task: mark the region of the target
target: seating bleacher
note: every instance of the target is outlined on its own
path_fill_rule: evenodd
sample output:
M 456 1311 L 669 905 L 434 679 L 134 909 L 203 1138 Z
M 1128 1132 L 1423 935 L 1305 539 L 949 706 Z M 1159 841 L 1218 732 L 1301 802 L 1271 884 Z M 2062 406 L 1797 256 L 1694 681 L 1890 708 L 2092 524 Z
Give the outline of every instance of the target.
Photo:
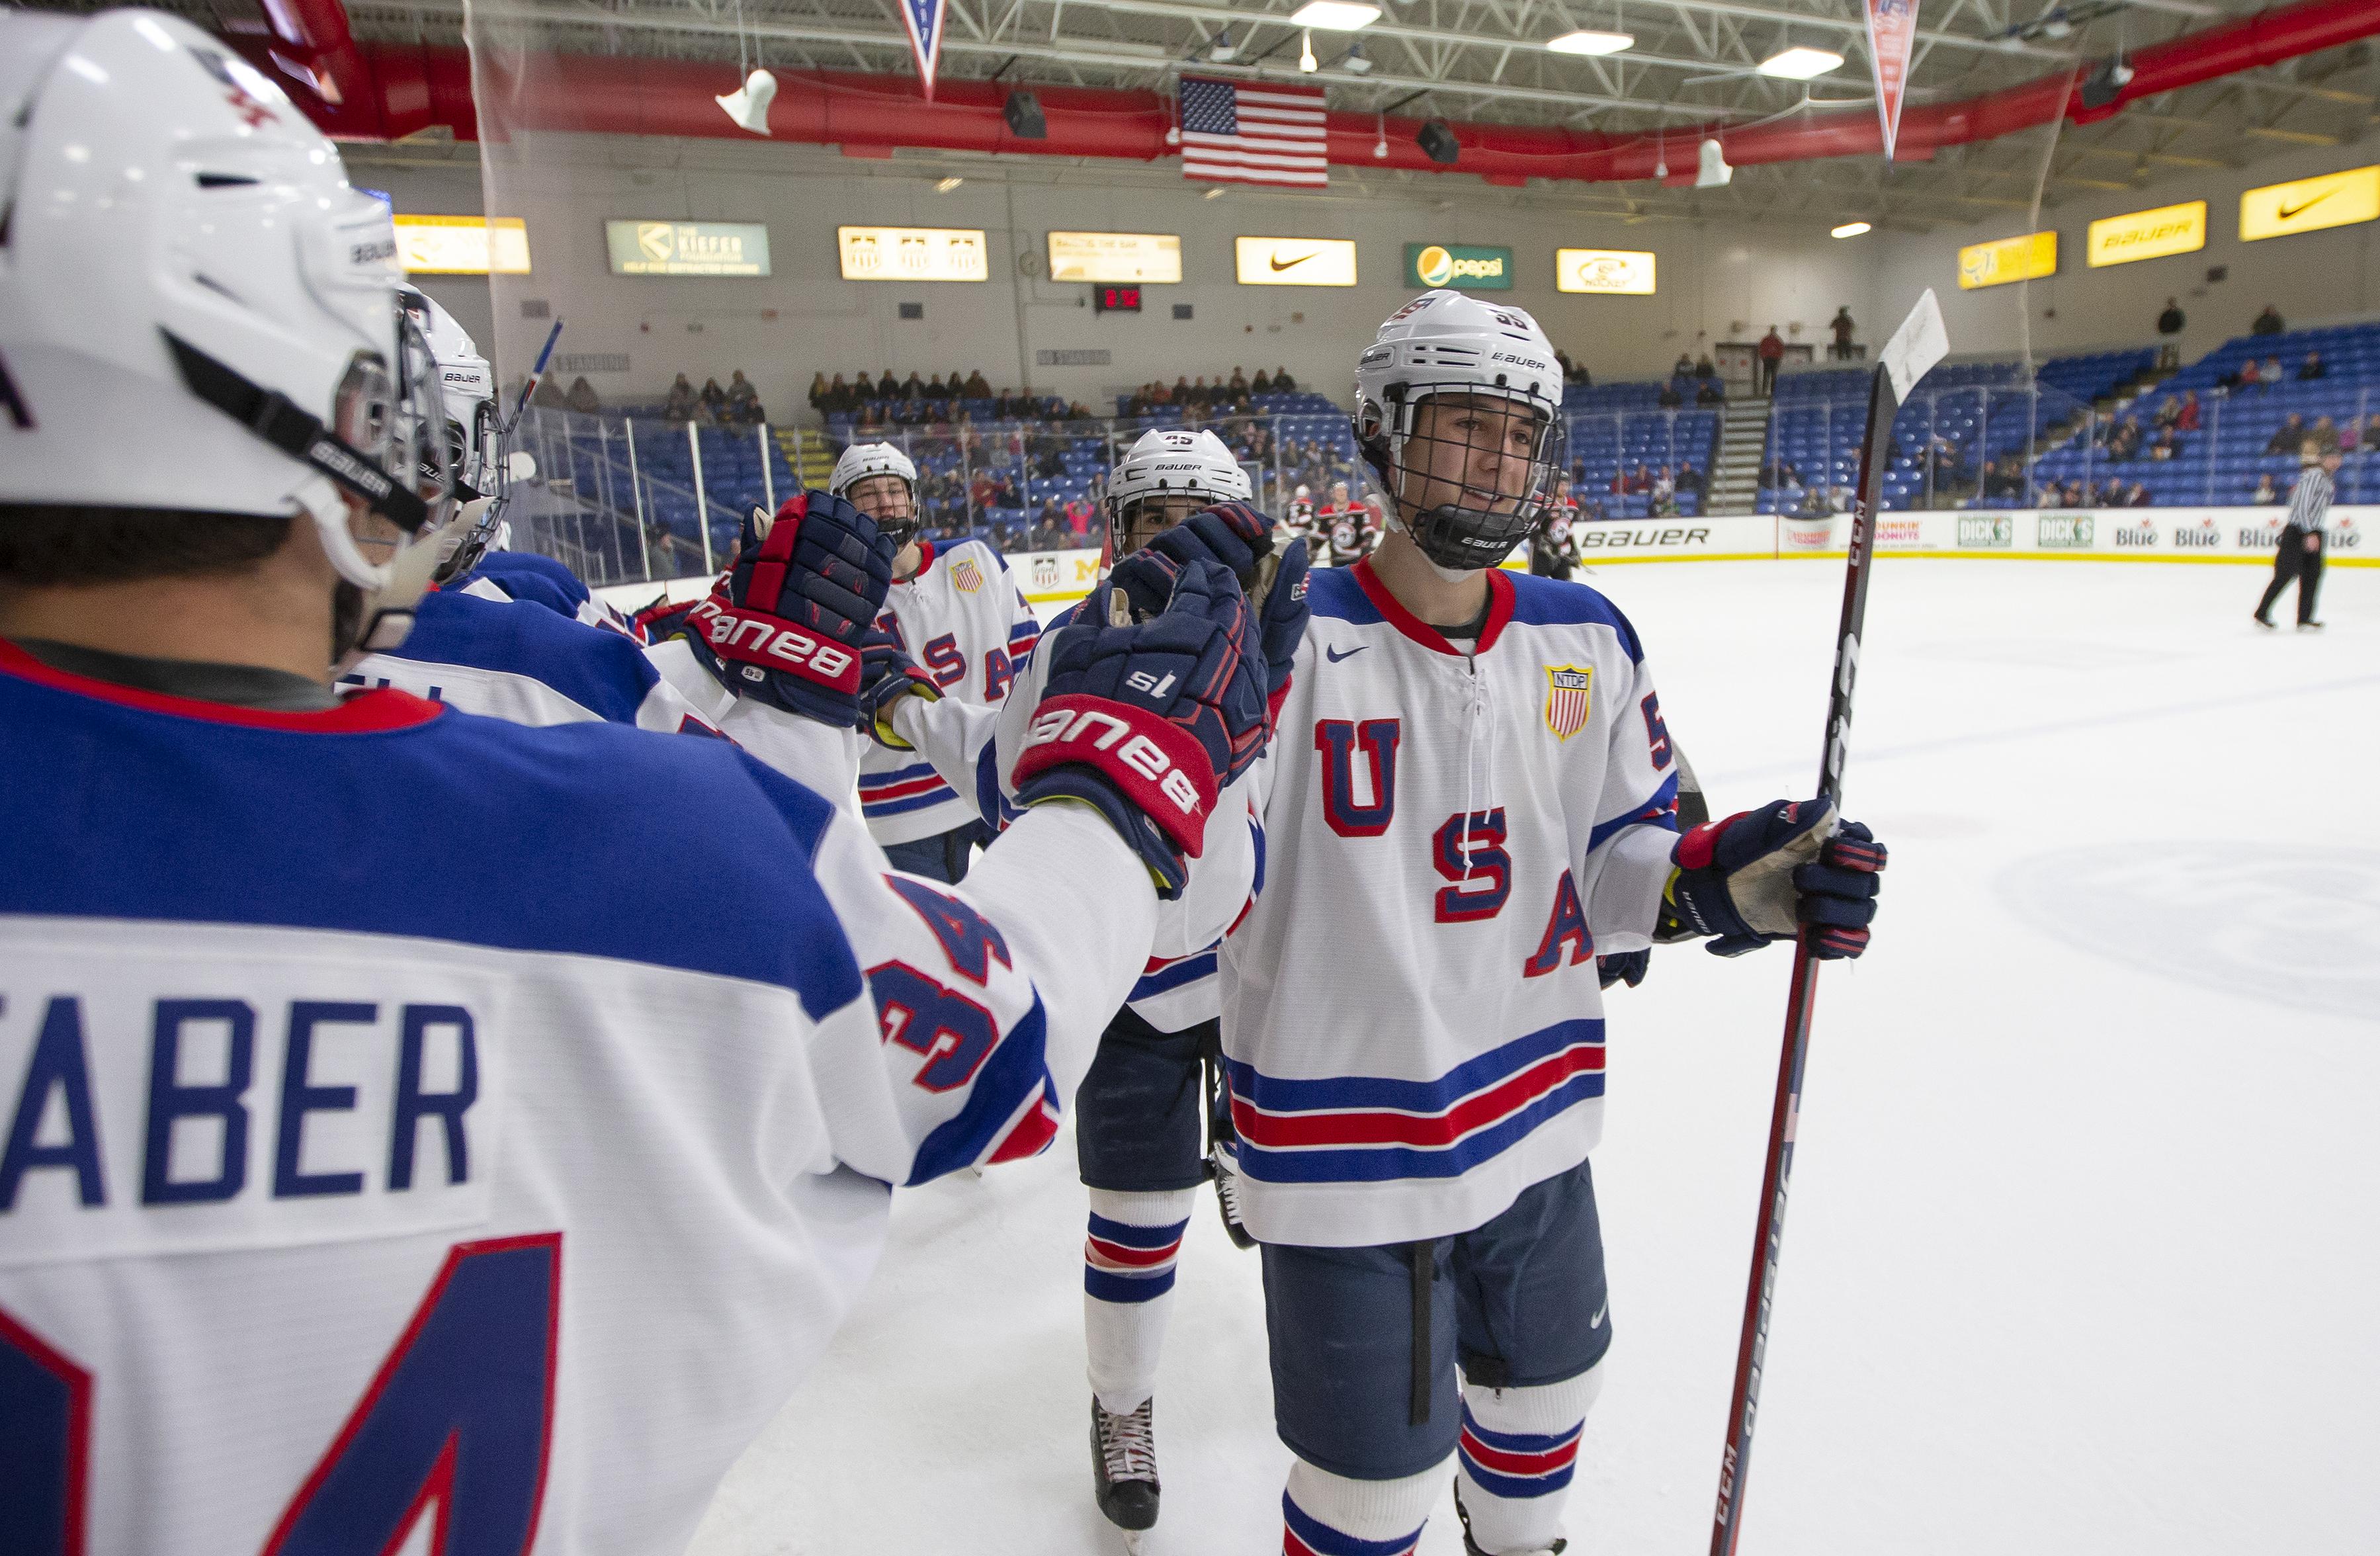
M 2003 359 L 1941 362 L 1919 383 L 1895 419 L 1891 435 L 1899 446 L 1883 477 L 1883 506 L 1904 510 L 1923 502 L 1930 491 L 1923 458 L 1936 438 L 1950 444 L 1955 461 L 1948 481 L 1973 492 L 1985 464 L 2037 445 L 2053 428 L 2087 411 L 2094 400 L 2114 392 L 2154 365 L 2155 350 L 2144 347 L 2051 359 L 2035 371 L 2034 387 L 2026 387 L 2022 363 Z M 1792 466 L 1804 488 L 1828 489 L 1855 485 L 1871 374 L 1867 369 L 1827 369 L 1784 375 L 1778 383 L 1755 510 L 1766 515 L 1794 504 L 1791 489 L 1782 497 L 1768 480 L 1780 459 Z

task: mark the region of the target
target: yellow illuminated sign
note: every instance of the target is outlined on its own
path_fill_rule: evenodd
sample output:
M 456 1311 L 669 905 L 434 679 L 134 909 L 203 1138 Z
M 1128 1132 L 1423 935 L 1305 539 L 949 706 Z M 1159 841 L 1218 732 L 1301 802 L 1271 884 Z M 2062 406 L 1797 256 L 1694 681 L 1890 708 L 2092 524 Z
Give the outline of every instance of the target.
M 1047 234 L 1050 281 L 1117 284 L 1177 284 L 1182 280 L 1181 240 L 1179 235 L 1052 231 Z
M 524 219 L 464 215 L 398 214 L 394 217 L 403 267 L 408 274 L 528 274 L 531 268 Z
M 1256 286 L 1353 286 L 1357 284 L 1355 244 L 1351 240 L 1239 236 L 1235 239 L 1236 278 L 1240 284 Z
M 2207 205 L 2203 200 L 2096 220 L 2088 228 L 2086 257 L 2089 267 L 2096 268 L 2196 251 L 2205 247 Z
M 2372 221 L 2380 217 L 2380 165 L 2372 165 L 2244 191 L 2240 198 L 2240 238 L 2256 240 Z
M 988 241 L 984 230 L 880 226 L 839 226 L 837 230 L 842 278 L 851 281 L 984 282 L 989 280 Z
M 2058 233 L 2048 230 L 1969 246 L 1959 250 L 1959 286 L 1963 289 L 1976 289 L 2047 276 L 2056 273 L 2058 259 Z
M 1566 248 L 1557 249 L 1555 271 L 1558 290 L 1566 293 L 1621 295 L 1653 295 L 1656 289 L 1656 257 L 1653 252 Z

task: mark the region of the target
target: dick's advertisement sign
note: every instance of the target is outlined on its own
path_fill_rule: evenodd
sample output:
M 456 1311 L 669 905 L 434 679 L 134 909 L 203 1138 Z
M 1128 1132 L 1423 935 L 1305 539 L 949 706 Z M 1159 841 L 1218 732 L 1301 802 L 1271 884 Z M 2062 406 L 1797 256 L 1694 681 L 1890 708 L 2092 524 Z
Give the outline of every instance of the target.
M 1505 290 L 1512 288 L 1513 250 L 1509 248 L 1410 243 L 1404 247 L 1405 284 L 1415 289 L 1452 288 L 1466 290 Z

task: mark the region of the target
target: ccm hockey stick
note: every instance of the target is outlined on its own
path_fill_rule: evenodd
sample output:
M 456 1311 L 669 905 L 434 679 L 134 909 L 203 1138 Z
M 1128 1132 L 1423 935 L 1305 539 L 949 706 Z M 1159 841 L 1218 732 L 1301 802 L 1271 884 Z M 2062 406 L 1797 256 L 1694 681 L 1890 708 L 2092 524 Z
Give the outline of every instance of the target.
M 1775 1289 L 1819 963 L 1803 942 L 1797 944 L 1777 1086 L 1712 1537 L 1711 1556 L 1734 1556 L 1739 1539 L 1771 1307 Z M 1947 351 L 1947 339 L 1937 299 L 1929 288 L 1888 344 L 1874 372 L 1862 451 L 1817 796 L 1824 800 L 1840 801 L 1882 485 L 1893 421 L 1907 393 Z

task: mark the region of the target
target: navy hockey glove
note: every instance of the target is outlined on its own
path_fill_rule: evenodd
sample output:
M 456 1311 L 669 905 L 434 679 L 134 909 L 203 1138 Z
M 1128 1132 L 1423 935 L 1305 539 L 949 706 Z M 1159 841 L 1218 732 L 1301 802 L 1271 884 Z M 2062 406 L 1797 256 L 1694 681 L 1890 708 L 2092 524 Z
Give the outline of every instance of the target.
M 1295 651 L 1305 634 L 1310 615 L 1307 596 L 1309 560 L 1307 541 L 1300 537 L 1282 552 L 1277 570 L 1254 599 L 1257 614 L 1258 634 L 1267 663 L 1269 711 L 1276 721 L 1288 689 Z
M 1204 508 L 1156 535 L 1142 549 L 1160 553 L 1184 565 L 1201 559 L 1218 562 L 1231 570 L 1245 592 L 1253 594 L 1258 584 L 1258 564 L 1273 552 L 1272 523 L 1246 503 L 1228 501 Z
M 713 673 L 737 693 L 838 727 L 855 727 L 858 715 L 862 640 L 888 593 L 895 548 L 868 517 L 842 498 L 812 490 L 788 500 L 770 520 L 756 509 L 746 524 L 735 559 L 710 594 L 687 613 L 686 629 Z
M 1606 990 L 1622 981 L 1633 988 L 1642 983 L 1649 969 L 1649 949 L 1599 956 L 1597 963 L 1599 986 Z
M 905 696 L 917 695 L 929 701 L 941 699 L 941 690 L 912 660 L 902 642 L 895 620 L 888 612 L 870 628 L 863 639 L 858 711 L 858 727 L 880 745 L 900 751 L 913 748 L 892 729 L 892 711 Z
M 1287 689 L 1293 659 L 1310 614 L 1305 602 L 1309 551 L 1302 538 L 1276 554 L 1271 522 L 1250 504 L 1233 501 L 1213 504 L 1159 534 L 1145 548 L 1184 563 L 1203 557 L 1230 566 L 1257 612 L 1258 632 L 1268 664 L 1267 693 L 1275 713 Z
M 1821 960 L 1857 957 L 1867 945 L 1886 851 L 1864 826 L 1852 821 L 1836 830 L 1833 804 L 1817 800 L 1797 803 L 1779 801 L 1690 830 L 1676 844 L 1657 941 L 1713 937 L 1707 948 L 1716 954 L 1735 955 L 1809 930 L 1811 953 Z
M 661 598 L 635 613 L 632 618 L 647 644 L 659 644 L 677 634 L 698 600 L 672 602 L 665 593 Z
M 1018 803 L 1028 806 L 1061 797 L 1081 800 L 1099 809 L 1136 849 L 1169 900 L 1180 893 L 1221 784 L 1237 776 L 1262 748 L 1267 726 L 1262 660 L 1245 598 L 1227 569 L 1206 560 L 1183 567 L 1172 559 L 1144 552 L 1126 558 L 1093 593 L 1076 622 L 1044 638 L 1037 652 L 1050 656 L 1046 685 L 1013 774 Z M 1146 606 L 1161 590 L 1162 610 L 1148 615 Z

